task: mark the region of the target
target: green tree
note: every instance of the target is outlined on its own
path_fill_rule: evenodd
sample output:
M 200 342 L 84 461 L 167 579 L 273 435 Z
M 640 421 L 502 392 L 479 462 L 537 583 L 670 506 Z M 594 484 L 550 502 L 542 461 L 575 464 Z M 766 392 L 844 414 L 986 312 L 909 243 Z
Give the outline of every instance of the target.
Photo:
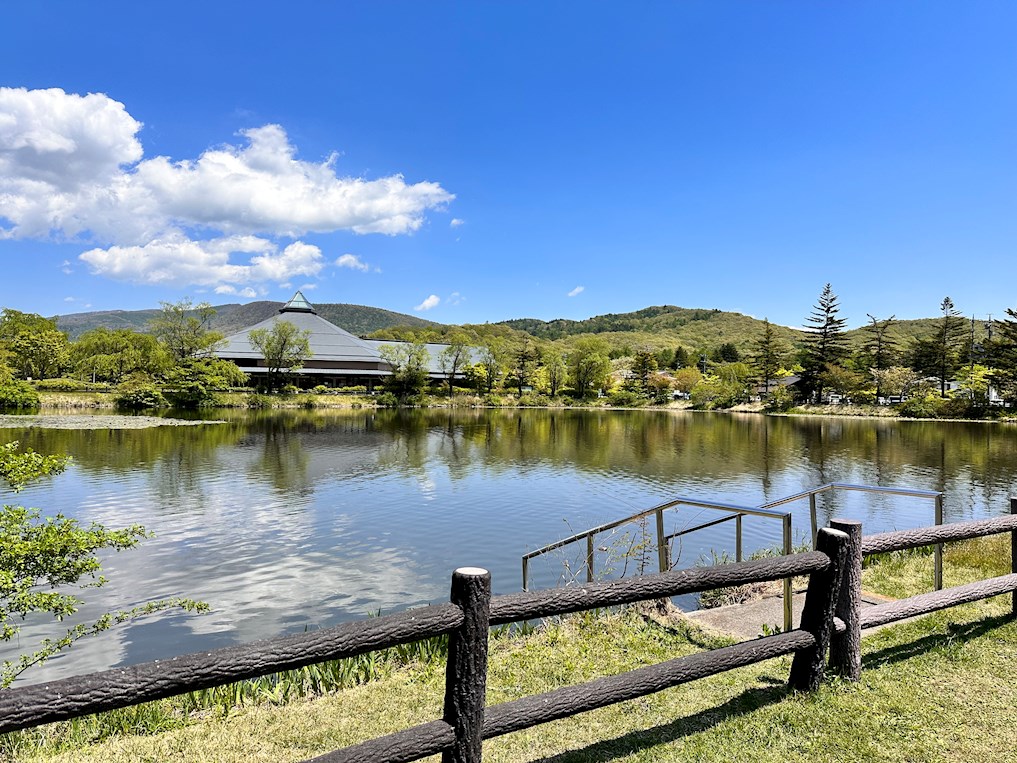
M 8 308 L 0 312 L 0 344 L 6 355 L 5 363 L 10 366 L 15 375 L 23 379 L 43 379 L 58 376 L 62 368 L 67 367 L 69 344 L 66 334 L 58 330 L 55 320 L 47 319 L 37 314 L 25 313 Z
M 201 408 L 216 407 L 219 403 L 217 392 L 246 385 L 247 375 L 232 362 L 213 357 L 189 359 L 165 373 L 162 392 L 173 407 L 193 410 Z
M 447 379 L 449 400 L 453 397 L 455 379 L 457 375 L 461 375 L 464 368 L 471 363 L 471 352 L 468 345 L 469 339 L 465 334 L 459 332 L 452 334 L 447 340 L 449 345 L 438 354 L 438 367 Z
M 575 342 L 569 352 L 567 362 L 573 391 L 576 397 L 583 398 L 591 394 L 605 385 L 611 370 L 610 360 L 608 356 L 608 346 L 605 341 L 594 337 L 582 337 Z
M 753 365 L 761 382 L 765 394 L 770 393 L 770 384 L 782 367 L 784 358 L 787 351 L 786 345 L 777 338 L 768 319 L 764 318 L 763 330 L 760 336 L 755 340 L 755 350 L 752 356 Z
M 222 334 L 211 329 L 211 324 L 216 312 L 214 308 L 206 302 L 194 306 L 189 298 L 176 303 L 161 302 L 161 312 L 149 322 L 151 333 L 157 337 L 174 359 L 179 362 L 192 358 L 209 357 L 224 338 Z
M 484 371 L 485 392 L 490 394 L 502 373 L 502 368 L 506 352 L 504 343 L 500 339 L 490 336 L 481 351 L 478 360 Z
M 535 362 L 538 356 L 537 352 L 531 345 L 529 337 L 524 337 L 520 345 L 514 353 L 514 363 L 513 370 L 519 394 L 523 395 L 524 387 L 529 385 L 532 368 L 531 364 Z
M 385 382 L 385 389 L 394 394 L 399 401 L 404 403 L 418 397 L 425 389 L 428 378 L 429 353 L 422 343 L 383 344 L 379 350 L 382 357 L 391 368 L 391 374 Z
M 877 373 L 893 366 L 896 352 L 896 338 L 889 332 L 895 321 L 895 315 L 881 320 L 867 313 L 870 323 L 862 329 L 866 332 L 866 339 L 862 349 L 865 366 Z M 881 385 L 881 375 L 874 372 L 873 376 L 876 382 L 876 398 L 883 396 L 884 392 Z
M 805 354 L 803 361 L 802 388 L 808 396 L 817 396 L 822 390 L 820 375 L 828 371 L 830 366 L 839 366 L 848 356 L 847 340 L 843 333 L 846 323 L 846 319 L 838 317 L 839 307 L 838 299 L 832 290 L 831 284 L 827 283 L 811 313 L 806 320 L 804 328 L 808 335 L 806 339 Z
M 138 524 L 119 530 L 110 530 L 94 522 L 86 527 L 62 514 L 44 518 L 39 510 L 4 504 L 0 517 L 0 640 L 9 641 L 18 638 L 23 620 L 48 615 L 59 621 L 75 614 L 82 601 L 72 590 L 101 587 L 106 581 L 101 575 L 100 552 L 124 550 L 135 546 L 149 534 Z M 43 639 L 34 650 L 12 660 L 5 660 L 0 668 L 0 687 L 7 687 L 26 670 L 45 661 L 82 638 L 102 632 L 117 624 L 174 607 L 194 612 L 206 610 L 208 605 L 186 599 L 175 598 L 152 602 L 130 609 L 105 614 L 93 622 L 74 625 L 59 637 Z M 67 463 L 65 458 L 39 454 L 30 450 L 18 453 L 18 442 L 0 446 L 0 477 L 15 493 L 34 480 L 63 471 Z
M 993 369 L 990 376 L 993 385 L 1004 400 L 1011 405 L 1017 405 L 1017 311 L 1008 308 L 1006 311 L 1008 318 L 998 323 L 998 331 L 995 338 L 991 342 Z
M 552 397 L 557 396 L 566 382 L 567 374 L 567 368 L 563 354 L 557 347 L 544 348 L 541 354 L 541 365 L 546 383 L 546 392 Z
M 739 362 L 741 359 L 741 355 L 736 346 L 731 342 L 725 342 L 713 350 L 711 354 L 711 358 L 714 362 L 721 363 L 728 363 Z
M 129 329 L 111 329 L 99 327 L 82 334 L 70 347 L 70 360 L 78 377 L 117 384 L 128 376 L 139 372 L 152 376 L 164 371 L 170 362 L 168 353 L 154 336 L 133 331 Z
M 965 334 L 965 321 L 955 307 L 950 297 L 945 297 L 940 305 L 941 317 L 937 320 L 935 330 L 931 336 L 916 340 L 911 347 L 911 366 L 920 373 L 936 377 L 939 383 L 940 397 L 945 397 L 947 383 L 953 376 L 960 364 L 960 349 L 963 343 Z
M 250 342 L 264 357 L 267 369 L 266 387 L 270 390 L 278 389 L 285 381 L 287 374 L 302 367 L 304 361 L 312 355 L 310 344 L 310 331 L 300 329 L 292 323 L 286 320 L 279 319 L 274 322 L 271 328 L 252 329 L 249 333 Z
M 640 392 L 648 396 L 651 394 L 649 382 L 652 375 L 656 372 L 658 367 L 656 358 L 654 354 L 647 350 L 639 350 L 634 356 L 631 365 L 632 378 L 637 385 Z

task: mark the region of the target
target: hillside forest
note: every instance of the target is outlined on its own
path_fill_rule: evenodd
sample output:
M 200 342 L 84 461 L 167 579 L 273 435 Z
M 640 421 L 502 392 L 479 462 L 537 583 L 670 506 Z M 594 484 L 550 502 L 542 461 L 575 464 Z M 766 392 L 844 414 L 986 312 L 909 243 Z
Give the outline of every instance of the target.
M 319 315 L 358 335 L 394 342 L 386 358 L 395 370 L 384 402 L 419 404 L 449 399 L 460 404 L 521 405 L 604 404 L 623 406 L 664 404 L 680 398 L 696 408 L 715 410 L 759 400 L 769 410 L 787 410 L 802 403 L 893 404 L 902 416 L 979 417 L 998 414 L 1017 402 L 1017 313 L 1008 308 L 1003 319 L 983 321 L 965 318 L 948 296 L 940 302 L 937 317 L 907 321 L 868 314 L 866 325 L 850 330 L 832 286 L 827 283 L 797 329 L 731 312 L 664 306 L 579 320 L 516 319 L 497 323 L 446 325 L 375 308 L 350 305 L 317 305 Z M 214 356 L 225 335 L 273 315 L 280 303 L 266 302 L 214 307 L 185 301 L 149 311 L 90 313 L 48 318 L 7 308 L 0 312 L 0 405 L 9 408 L 32 408 L 39 390 L 111 390 L 126 407 L 198 407 L 215 403 L 217 392 L 247 388 L 248 380 L 237 367 Z M 266 359 L 280 370 L 270 391 L 293 390 L 310 349 L 297 337 L 288 357 L 271 359 L 272 344 L 266 340 Z M 428 389 L 419 347 L 424 343 L 446 343 L 439 366 L 449 370 L 445 384 Z

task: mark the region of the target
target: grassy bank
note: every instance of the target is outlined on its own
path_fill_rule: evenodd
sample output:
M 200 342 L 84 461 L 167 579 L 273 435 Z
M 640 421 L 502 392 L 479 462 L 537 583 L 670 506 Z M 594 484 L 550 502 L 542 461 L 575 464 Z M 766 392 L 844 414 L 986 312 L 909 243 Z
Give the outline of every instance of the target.
M 1017 729 L 1009 718 L 1017 696 L 1017 623 L 1006 618 L 1010 597 L 1001 597 L 889 628 L 864 638 L 864 678 L 856 685 L 832 679 L 814 695 L 788 695 L 784 688 L 790 658 L 778 659 L 488 742 L 484 750 L 487 761 L 726 761 L 742 759 L 765 761 L 1017 761 Z M 124 732 L 91 745 L 67 723 L 24 736 L 9 757 L 27 761 L 278 761 L 301 760 L 334 748 L 441 716 L 443 663 L 420 653 L 407 666 L 389 665 L 371 681 L 323 697 L 299 699 L 275 706 L 265 701 L 192 714 L 181 727 L 140 736 Z M 680 620 L 659 621 L 631 612 L 570 617 L 524 637 L 493 638 L 487 702 L 496 703 L 721 645 L 725 640 L 699 632 Z M 878 560 L 865 571 L 865 586 L 893 596 L 930 588 L 931 556 L 905 553 Z M 957 545 L 946 554 L 948 583 L 977 578 L 1008 568 L 1008 544 L 998 540 Z

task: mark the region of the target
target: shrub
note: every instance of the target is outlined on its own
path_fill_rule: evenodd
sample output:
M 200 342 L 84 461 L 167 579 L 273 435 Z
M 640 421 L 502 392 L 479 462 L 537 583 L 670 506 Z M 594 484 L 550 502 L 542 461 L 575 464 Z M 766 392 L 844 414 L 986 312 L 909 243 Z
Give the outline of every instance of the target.
M 612 392 L 609 396 L 609 401 L 612 406 L 625 407 L 636 407 L 641 406 L 646 402 L 644 397 L 640 394 L 632 390 L 620 389 Z
M 367 392 L 367 387 L 364 385 L 353 385 L 351 386 L 345 386 L 337 389 L 339 392 L 346 393 L 355 394 L 359 393 L 362 394 Z
M 280 390 L 281 393 L 285 395 L 292 395 L 300 393 L 300 388 L 293 384 L 288 384 L 283 386 Z
M 912 397 L 900 405 L 897 412 L 903 417 L 912 418 L 937 418 L 939 410 L 939 399 L 932 395 Z
M 111 385 L 104 383 L 96 383 L 70 378 L 50 378 L 33 382 L 33 386 L 37 389 L 43 391 L 73 392 L 92 391 L 108 391 Z
M 328 394 L 332 391 L 328 386 L 323 384 L 319 384 L 314 387 L 312 391 L 317 394 Z
M 29 382 L 13 379 L 8 379 L 0 383 L 0 410 L 33 410 L 39 407 L 39 394 Z
M 151 380 L 144 378 L 129 378 L 116 387 L 114 398 L 114 404 L 118 409 L 135 411 L 139 410 L 159 408 L 167 405 L 166 399 Z
M 391 392 L 384 392 L 376 397 L 376 402 L 379 407 L 396 407 L 399 405 L 399 401 L 395 394 Z
M 253 393 L 246 396 L 245 403 L 246 407 L 254 409 L 266 409 L 272 407 L 272 398 L 267 395 L 257 393 Z
M 764 406 L 764 410 L 768 412 L 785 412 L 794 407 L 795 401 L 794 394 L 789 388 L 781 386 L 774 389 L 765 402 Z

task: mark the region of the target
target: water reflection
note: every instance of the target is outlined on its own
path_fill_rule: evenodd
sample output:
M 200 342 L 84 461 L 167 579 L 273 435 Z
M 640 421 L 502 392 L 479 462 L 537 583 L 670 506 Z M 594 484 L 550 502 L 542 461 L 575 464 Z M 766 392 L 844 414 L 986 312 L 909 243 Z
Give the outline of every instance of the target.
M 564 535 L 680 495 L 754 505 L 833 480 L 945 490 L 947 520 L 1004 513 L 1014 483 L 1017 430 L 1006 425 L 805 418 L 638 411 L 429 411 L 215 412 L 226 424 L 134 430 L 0 430 L 0 443 L 16 438 L 39 451 L 68 453 L 75 461 L 67 473 L 25 491 L 16 501 L 115 526 L 141 521 L 157 535 L 141 548 L 108 559 L 110 585 L 94 593 L 85 616 L 164 596 L 185 595 L 209 600 L 216 611 L 200 618 L 171 616 L 121 629 L 115 636 L 78 647 L 34 680 L 295 631 L 444 598 L 451 568 L 469 563 L 491 568 L 499 593 L 518 589 L 520 554 Z M 927 524 L 932 518 L 932 505 L 916 500 L 838 492 L 820 498 L 820 520 L 836 514 L 862 519 L 867 531 Z M 678 563 L 689 566 L 712 550 L 733 550 L 733 527 L 726 525 L 684 538 Z M 599 539 L 598 567 L 633 568 L 641 559 L 617 555 L 637 538 L 639 528 Z M 581 549 L 569 550 L 534 565 L 535 583 L 550 586 L 581 565 Z M 781 530 L 765 520 L 747 519 L 746 549 L 777 543 Z M 684 509 L 667 518 L 668 532 L 716 517 L 705 510 Z M 793 506 L 796 537 L 807 534 L 807 504 Z M 25 644 L 51 630 L 29 623 Z

